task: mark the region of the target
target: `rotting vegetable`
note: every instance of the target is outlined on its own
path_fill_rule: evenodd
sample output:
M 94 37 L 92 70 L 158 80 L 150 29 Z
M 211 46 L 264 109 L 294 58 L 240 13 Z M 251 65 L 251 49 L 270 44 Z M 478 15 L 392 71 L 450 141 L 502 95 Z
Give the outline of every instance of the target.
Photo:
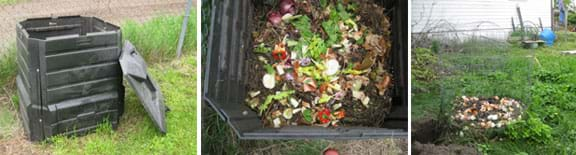
M 387 69 L 388 52 L 391 46 L 389 39 L 388 25 L 382 24 L 375 26 L 366 24 L 376 23 L 358 15 L 363 13 L 358 8 L 364 6 L 374 7 L 374 4 L 368 4 L 360 5 L 355 2 L 338 0 L 334 1 L 280 0 L 277 6 L 269 7 L 261 13 L 266 24 L 260 24 L 253 33 L 254 41 L 254 58 L 254 68 L 261 68 L 256 74 L 248 74 L 248 76 L 258 76 L 262 81 L 257 85 L 249 85 L 249 97 L 245 100 L 249 106 L 259 113 L 265 125 L 277 128 L 287 125 L 294 125 L 339 126 L 350 117 L 350 121 L 362 119 L 360 113 L 373 113 L 374 109 L 385 107 L 378 113 L 386 113 L 391 104 L 387 93 L 393 84 L 394 79 Z M 376 14 L 369 18 L 381 17 L 374 21 L 388 23 L 388 19 L 383 14 L 383 8 Z M 364 0 L 357 3 L 370 3 Z
M 522 113 L 522 106 L 520 102 L 510 98 L 501 98 L 497 96 L 489 98 L 483 98 L 462 96 L 454 102 L 453 110 L 453 114 L 451 118 L 455 123 L 460 125 L 464 130 L 471 129 L 477 129 L 484 130 L 494 128 L 500 128 L 505 126 L 517 120 L 521 119 Z

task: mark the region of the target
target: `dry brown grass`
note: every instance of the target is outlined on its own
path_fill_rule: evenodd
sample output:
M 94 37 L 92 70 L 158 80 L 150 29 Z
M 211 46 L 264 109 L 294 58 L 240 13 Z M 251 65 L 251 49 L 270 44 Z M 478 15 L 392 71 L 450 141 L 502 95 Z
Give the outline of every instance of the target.
M 47 151 L 50 149 L 45 149 L 49 146 L 38 144 L 40 143 L 34 143 L 27 140 L 26 137 L 25 133 L 22 128 L 15 129 L 9 137 L 2 139 L 0 139 L 0 154 L 21 155 L 38 155 L 51 154 Z
M 332 144 L 327 147 L 329 148 L 333 148 L 339 151 L 339 153 L 344 155 L 353 154 L 376 155 L 384 154 L 389 155 L 394 155 L 407 154 L 407 146 L 406 139 L 373 139 L 369 140 L 356 140 L 336 141 Z

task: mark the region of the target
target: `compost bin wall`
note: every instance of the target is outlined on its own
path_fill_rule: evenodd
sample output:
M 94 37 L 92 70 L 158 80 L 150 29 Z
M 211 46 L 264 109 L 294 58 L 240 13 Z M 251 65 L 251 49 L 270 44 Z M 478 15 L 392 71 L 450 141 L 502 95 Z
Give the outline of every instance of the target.
M 253 6 L 252 1 L 247 0 L 241 1 L 230 1 L 212 1 L 211 24 L 208 41 L 207 60 L 203 81 L 203 99 L 228 123 L 241 139 L 289 139 L 312 138 L 353 139 L 365 138 L 396 137 L 407 138 L 408 109 L 407 81 L 407 2 L 402 0 L 394 1 L 378 1 L 379 4 L 387 8 L 391 23 L 393 45 L 391 63 L 394 69 L 395 85 L 393 96 L 393 108 L 383 128 L 371 127 L 347 127 L 329 128 L 305 126 L 289 126 L 277 129 L 263 127 L 260 119 L 257 114 L 244 104 L 246 90 L 245 83 L 250 82 L 245 80 L 244 69 L 251 66 L 245 66 L 244 61 L 247 54 L 251 50 L 251 23 Z
M 73 135 L 81 135 L 96 128 L 98 124 L 108 120 L 115 129 L 123 111 L 124 89 L 122 85 L 122 73 L 118 61 L 121 51 L 121 33 L 120 28 L 93 17 L 69 16 L 68 17 L 28 19 L 17 24 L 17 39 L 18 55 L 17 60 L 19 68 L 17 83 L 20 100 L 20 111 L 24 126 L 30 139 L 35 141 L 42 140 L 56 134 Z

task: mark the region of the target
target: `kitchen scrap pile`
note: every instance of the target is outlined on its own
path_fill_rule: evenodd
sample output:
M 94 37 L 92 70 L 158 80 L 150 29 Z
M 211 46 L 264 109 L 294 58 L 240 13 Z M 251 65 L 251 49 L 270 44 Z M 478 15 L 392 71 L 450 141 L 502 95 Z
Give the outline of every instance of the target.
M 454 105 L 453 109 L 454 113 L 451 119 L 458 124 L 462 126 L 464 130 L 472 128 L 477 129 L 483 129 L 500 128 L 505 126 L 517 120 L 521 120 L 522 111 L 522 107 L 520 102 L 510 98 L 501 98 L 497 96 L 489 98 L 483 98 L 462 96 L 461 98 L 457 99 Z
M 248 53 L 247 66 L 248 78 L 246 103 L 260 115 L 265 126 L 277 128 L 289 125 L 310 125 L 328 127 L 336 127 L 341 125 L 345 122 L 364 121 L 382 121 L 385 114 L 389 112 L 392 104 L 389 93 L 392 87 L 393 79 L 389 70 L 388 59 L 391 45 L 389 28 L 390 24 L 383 8 L 370 1 L 326 0 L 281 0 L 275 4 L 263 4 L 262 8 L 255 9 L 253 40 L 254 47 L 252 52 Z M 366 117 L 366 115 L 378 115 L 378 120 Z

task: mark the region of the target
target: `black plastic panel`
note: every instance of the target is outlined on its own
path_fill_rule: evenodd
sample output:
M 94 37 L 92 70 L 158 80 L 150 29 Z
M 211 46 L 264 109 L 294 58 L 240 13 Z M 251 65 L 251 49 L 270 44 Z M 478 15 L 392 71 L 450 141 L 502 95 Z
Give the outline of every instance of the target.
M 245 84 L 251 81 L 246 81 L 243 75 L 245 68 L 244 58 L 251 49 L 252 31 L 251 23 L 253 6 L 252 1 L 248 0 L 237 1 L 228 0 L 226 1 L 212 1 L 211 24 L 208 41 L 207 55 L 203 77 L 203 100 L 209 104 L 232 128 L 237 134 L 240 139 L 293 139 L 316 138 L 343 139 L 354 139 L 392 137 L 407 138 L 408 122 L 408 111 L 407 76 L 408 72 L 407 55 L 407 2 L 402 0 L 391 0 L 378 2 L 390 11 L 389 15 L 392 23 L 392 34 L 393 46 L 392 63 L 394 67 L 393 73 L 396 81 L 394 91 L 392 112 L 386 119 L 385 128 L 367 127 L 350 127 L 328 128 L 304 126 L 289 126 L 277 129 L 263 127 L 257 114 L 244 104 L 246 89 Z
M 164 135 L 167 131 L 165 119 L 165 112 L 169 109 L 164 105 L 163 96 L 158 85 L 147 72 L 147 65 L 145 61 L 137 51 L 135 47 L 127 40 L 124 45 L 123 52 L 120 58 L 120 62 L 124 76 L 132 88 L 136 93 L 141 103 L 144 107 L 148 113 L 150 117 L 156 126 Z
M 93 17 L 69 16 L 65 17 L 28 19 L 17 24 L 17 38 L 19 73 L 17 79 L 17 84 L 20 101 L 20 111 L 23 123 L 30 140 L 36 141 L 43 140 L 57 134 L 72 135 L 81 135 L 93 130 L 101 123 L 105 121 L 111 122 L 115 129 L 123 111 L 124 91 L 122 84 L 122 73 L 118 61 L 121 51 L 121 35 L 120 28 Z

